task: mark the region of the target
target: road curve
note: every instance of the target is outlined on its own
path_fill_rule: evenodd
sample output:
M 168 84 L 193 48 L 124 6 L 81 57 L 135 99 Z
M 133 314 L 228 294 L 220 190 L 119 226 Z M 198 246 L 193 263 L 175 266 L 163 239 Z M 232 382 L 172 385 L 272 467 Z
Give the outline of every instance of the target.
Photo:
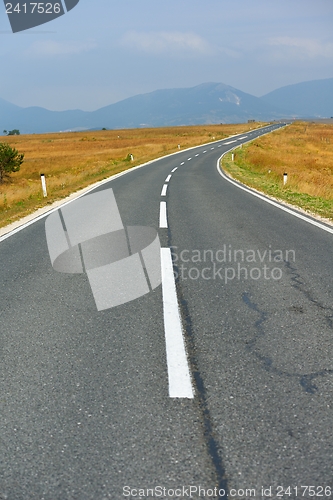
M 317 495 L 329 498 L 333 463 L 332 406 L 333 377 L 332 234 L 272 205 L 224 179 L 216 169 L 217 160 L 225 151 L 280 126 L 276 125 L 171 155 L 103 184 L 93 192 L 112 188 L 124 226 L 149 226 L 158 230 L 162 248 L 171 251 L 176 279 L 176 289 L 186 355 L 194 396 L 170 397 L 164 316 L 165 312 L 161 286 L 135 300 L 104 311 L 97 311 L 86 274 L 58 274 L 51 266 L 45 235 L 44 218 L 0 242 L 1 324 L 1 470 L 0 497 L 11 499 L 115 499 L 154 496 L 161 498 L 211 497 L 226 498 L 264 497 L 281 498 L 297 498 Z

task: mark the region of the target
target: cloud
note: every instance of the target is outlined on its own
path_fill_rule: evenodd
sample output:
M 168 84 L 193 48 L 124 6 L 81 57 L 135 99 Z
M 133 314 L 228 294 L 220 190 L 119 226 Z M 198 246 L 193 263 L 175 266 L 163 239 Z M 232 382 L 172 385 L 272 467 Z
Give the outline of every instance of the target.
M 333 43 L 330 42 L 324 43 L 314 39 L 296 38 L 286 36 L 284 37 L 277 37 L 269 40 L 269 45 L 279 48 L 274 54 L 275 58 L 294 59 L 302 59 L 329 58 L 333 58 Z
M 211 54 L 213 50 L 209 43 L 199 36 L 193 33 L 175 32 L 168 32 L 164 31 L 147 33 L 142 32 L 130 31 L 123 36 L 120 42 L 121 45 L 128 48 L 133 49 L 152 54 L 174 54 L 179 55 L 183 54 L 204 55 Z
M 88 51 L 94 49 L 97 45 L 94 41 L 80 42 L 72 41 L 64 42 L 60 42 L 49 40 L 44 41 L 39 41 L 34 43 L 27 49 L 26 54 L 34 56 L 47 56 L 47 57 L 68 55 L 77 54 Z

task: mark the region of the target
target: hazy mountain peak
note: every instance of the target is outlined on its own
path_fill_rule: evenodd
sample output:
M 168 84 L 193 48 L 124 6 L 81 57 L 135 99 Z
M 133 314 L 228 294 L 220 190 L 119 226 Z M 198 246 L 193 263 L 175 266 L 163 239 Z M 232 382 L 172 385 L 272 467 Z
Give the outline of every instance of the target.
M 333 78 L 316 80 L 289 85 L 275 90 L 261 97 L 266 102 L 290 110 L 296 115 L 306 117 L 333 117 Z
M 134 96 L 91 112 L 77 110 L 59 111 L 51 111 L 38 107 L 22 108 L 0 98 L 0 130 L 18 129 L 23 133 L 55 132 L 61 130 L 93 129 L 106 127 L 111 129 L 187 125 L 218 123 L 240 123 L 252 119 L 266 121 L 295 117 L 333 117 L 333 78 L 285 86 L 259 98 L 222 83 L 208 82 L 189 88 L 160 89 L 149 93 Z

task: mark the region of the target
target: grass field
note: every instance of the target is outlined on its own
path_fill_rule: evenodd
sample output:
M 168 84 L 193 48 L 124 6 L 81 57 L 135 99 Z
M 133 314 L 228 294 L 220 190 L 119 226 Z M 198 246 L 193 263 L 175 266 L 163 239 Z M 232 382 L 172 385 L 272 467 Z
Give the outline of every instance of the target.
M 309 122 L 296 122 L 287 127 L 258 139 L 247 145 L 235 150 L 234 163 L 231 159 L 231 153 L 225 156 L 222 163 L 223 169 L 232 176 L 245 184 L 276 198 L 297 206 L 312 214 L 316 214 L 333 221 L 333 125 Z M 283 184 L 283 173 L 288 173 L 287 185 Z
M 184 127 L 83 132 L 12 136 L 1 137 L 0 142 L 6 142 L 26 156 L 19 172 L 12 174 L 7 182 L 0 185 L 0 228 L 28 214 L 45 205 L 66 197 L 71 193 L 121 171 L 161 156 L 177 151 L 179 143 L 182 149 L 220 139 L 236 133 L 241 133 L 253 128 L 253 124 L 239 124 L 235 125 L 215 125 Z M 48 197 L 43 199 L 40 177 L 41 172 L 45 174 L 47 183 Z M 134 161 L 130 160 L 129 154 L 134 156 Z M 255 123 L 256 128 L 263 124 Z

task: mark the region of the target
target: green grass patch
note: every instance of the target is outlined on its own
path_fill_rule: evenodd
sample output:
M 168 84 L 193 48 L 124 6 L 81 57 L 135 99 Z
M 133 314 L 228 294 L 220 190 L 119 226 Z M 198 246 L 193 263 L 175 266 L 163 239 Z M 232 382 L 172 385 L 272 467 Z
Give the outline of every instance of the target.
M 232 161 L 232 152 L 225 155 L 222 160 L 222 169 L 233 178 L 248 186 L 253 188 L 267 195 L 288 203 L 304 210 L 310 214 L 315 214 L 333 221 L 333 200 L 318 196 L 313 196 L 303 192 L 298 191 L 295 187 L 291 188 L 283 184 L 283 175 L 279 175 L 271 170 L 266 168 L 259 164 L 254 164 L 248 161 L 247 154 L 247 150 L 252 145 L 247 145 L 234 151 L 234 161 Z

